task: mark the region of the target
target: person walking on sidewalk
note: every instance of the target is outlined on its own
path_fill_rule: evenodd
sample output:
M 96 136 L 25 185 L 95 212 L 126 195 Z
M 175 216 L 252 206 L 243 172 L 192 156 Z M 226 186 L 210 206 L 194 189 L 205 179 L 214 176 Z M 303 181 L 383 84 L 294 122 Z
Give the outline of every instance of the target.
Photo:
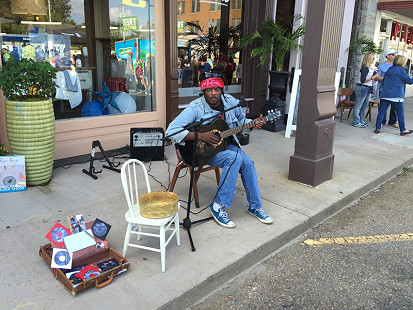
M 387 71 L 393 64 L 394 59 L 397 53 L 394 49 L 390 49 L 385 52 L 386 61 L 380 64 L 377 69 L 378 69 L 378 75 L 379 75 L 376 79 L 379 83 L 379 92 L 381 92 L 383 81 L 384 76 Z M 399 125 L 397 125 L 397 116 L 396 111 L 395 111 L 393 106 L 391 106 L 389 120 L 388 125 L 399 129 Z M 386 123 L 386 114 L 385 113 L 383 120 L 382 125 L 383 127 Z
M 389 104 L 393 106 L 397 114 L 400 128 L 400 135 L 402 136 L 413 133 L 413 130 L 408 130 L 405 128 L 404 113 L 404 104 L 405 88 L 406 84 L 413 84 L 413 79 L 409 77 L 404 68 L 407 62 L 407 58 L 403 56 L 399 55 L 394 58 L 393 66 L 388 69 L 384 77 L 382 90 L 380 94 L 380 107 L 376 122 L 376 129 L 373 133 L 379 134 L 383 118 L 387 111 Z
M 274 220 L 263 211 L 260 196 L 256 171 L 254 163 L 250 157 L 240 148 L 240 144 L 235 134 L 227 138 L 227 149 L 214 154 L 207 164 L 216 167 L 222 168 L 222 172 L 216 195 L 214 201 L 209 207 L 215 221 L 220 225 L 227 228 L 235 228 L 235 223 L 229 219 L 226 210 L 231 207 L 233 198 L 235 191 L 238 174 L 241 174 L 241 178 L 246 192 L 247 200 L 249 204 L 248 213 L 254 216 L 261 222 L 267 224 L 271 224 Z M 200 74 L 200 86 L 203 96 L 191 102 L 170 124 L 166 132 L 167 136 L 185 128 L 188 124 L 199 121 L 219 113 L 238 104 L 238 100 L 227 94 L 223 94 L 224 83 L 220 77 L 215 77 L 206 78 L 206 73 Z M 256 129 L 260 129 L 264 124 L 264 121 L 246 119 L 245 115 L 242 111 L 241 107 L 237 107 L 220 116 L 226 122 L 231 129 L 232 128 L 254 121 Z M 220 143 L 220 138 L 212 131 L 199 132 L 198 138 L 201 143 L 206 143 L 213 146 Z M 182 131 L 182 132 L 171 137 L 174 143 L 181 143 L 190 140 L 194 140 L 194 133 L 187 130 Z
M 372 53 L 365 54 L 362 62 L 362 66 L 360 70 L 360 83 L 357 83 L 354 89 L 356 96 L 355 104 L 353 111 L 353 121 L 352 126 L 361 128 L 365 128 L 368 124 L 363 120 L 365 111 L 369 103 L 370 94 L 373 88 L 373 83 L 377 75 L 373 76 L 374 72 L 373 64 L 375 60 L 375 55 L 376 54 Z

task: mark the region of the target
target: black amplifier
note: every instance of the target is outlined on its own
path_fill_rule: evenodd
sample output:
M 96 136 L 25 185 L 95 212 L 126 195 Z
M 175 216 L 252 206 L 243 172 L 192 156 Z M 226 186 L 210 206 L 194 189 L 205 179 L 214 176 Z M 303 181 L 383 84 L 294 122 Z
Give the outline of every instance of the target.
M 151 161 L 164 160 L 164 140 L 162 140 L 164 137 L 164 132 L 163 128 L 130 128 L 130 158 L 137 159 L 143 161 Z

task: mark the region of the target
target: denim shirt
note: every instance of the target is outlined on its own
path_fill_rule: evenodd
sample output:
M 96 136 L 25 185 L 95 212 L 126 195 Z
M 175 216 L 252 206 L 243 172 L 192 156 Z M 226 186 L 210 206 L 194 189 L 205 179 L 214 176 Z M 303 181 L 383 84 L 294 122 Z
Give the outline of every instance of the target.
M 166 131 L 166 135 L 170 135 L 181 130 L 190 123 L 197 122 L 203 118 L 203 119 L 219 114 L 219 112 L 211 108 L 203 96 L 193 101 L 171 122 Z M 229 126 L 230 129 L 250 122 L 251 120 L 246 118 L 240 106 L 225 113 L 225 119 Z M 235 106 L 240 102 L 232 96 L 224 93 L 221 97 L 225 109 Z M 188 130 L 185 130 L 171 137 L 171 140 L 175 143 L 182 143 L 189 132 Z M 213 119 L 203 124 L 208 125 L 216 119 Z M 232 136 L 239 145 L 239 141 L 235 135 Z

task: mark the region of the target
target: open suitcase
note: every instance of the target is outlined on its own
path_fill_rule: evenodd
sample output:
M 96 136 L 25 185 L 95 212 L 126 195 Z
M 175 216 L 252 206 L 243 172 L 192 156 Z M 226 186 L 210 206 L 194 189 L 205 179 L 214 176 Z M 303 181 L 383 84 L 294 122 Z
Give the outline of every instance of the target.
M 92 265 L 96 266 L 111 259 L 115 260 L 118 264 L 116 267 L 103 271 L 98 275 L 87 280 L 77 280 L 74 282 L 65 275 L 66 270 L 51 268 L 55 278 L 56 278 L 74 295 L 77 293 L 93 286 L 100 288 L 104 287 L 111 283 L 115 275 L 122 273 L 128 270 L 130 266 L 130 264 L 124 257 L 114 250 L 110 248 L 103 248 L 89 247 L 74 253 L 73 258 L 73 267 L 84 265 Z M 44 260 L 50 268 L 52 258 L 53 248 L 52 244 L 48 243 L 40 248 L 39 254 Z

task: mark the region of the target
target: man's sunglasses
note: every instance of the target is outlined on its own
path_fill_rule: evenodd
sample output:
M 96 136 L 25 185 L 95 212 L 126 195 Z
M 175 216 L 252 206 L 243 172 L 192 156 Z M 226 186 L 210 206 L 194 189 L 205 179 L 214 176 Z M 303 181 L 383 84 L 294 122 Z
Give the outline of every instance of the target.
M 205 72 L 205 77 L 208 78 L 214 77 L 215 78 L 220 78 L 222 75 L 219 73 Z

